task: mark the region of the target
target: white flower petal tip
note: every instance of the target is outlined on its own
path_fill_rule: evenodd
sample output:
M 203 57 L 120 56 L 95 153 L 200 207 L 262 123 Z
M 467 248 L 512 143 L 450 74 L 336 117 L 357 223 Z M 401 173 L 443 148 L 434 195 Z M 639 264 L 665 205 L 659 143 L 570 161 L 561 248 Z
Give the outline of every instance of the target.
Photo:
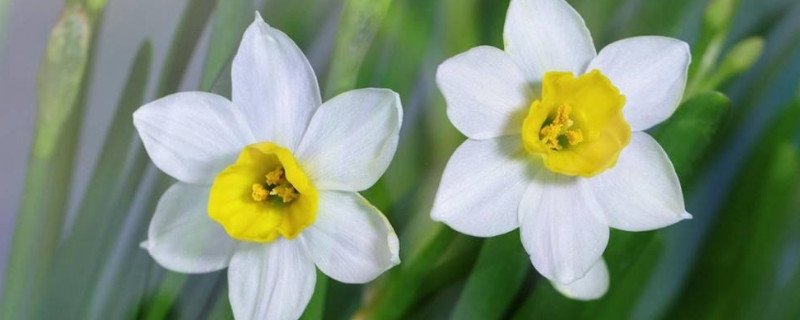
M 303 52 L 289 36 L 265 23 L 257 11 L 255 19 L 245 31 L 231 66 L 231 97 L 234 104 L 244 115 L 257 141 L 269 141 L 294 151 L 302 138 L 312 116 L 321 103 L 321 97 L 315 73 Z
M 576 280 L 568 284 L 564 284 L 554 281 L 551 282 L 555 289 L 566 297 L 577 300 L 588 301 L 599 299 L 605 295 L 609 288 L 609 272 L 605 262 L 602 258 L 590 269 L 584 277 Z
M 689 214 L 691 213 L 685 212 L 680 216 L 680 217 L 685 220 L 689 220 L 693 219 L 693 215 Z
M 375 184 L 388 167 L 396 151 L 403 114 L 400 98 L 396 92 L 386 89 L 366 88 L 345 92 L 324 103 L 315 113 L 297 150 L 298 158 L 315 187 L 321 190 L 358 191 L 364 190 Z
M 150 249 L 150 245 L 148 241 L 145 240 L 145 241 L 140 242 L 139 247 L 142 249 L 148 250 Z
M 658 36 L 641 36 L 620 40 L 606 46 L 588 66 L 587 70 L 597 69 L 610 79 L 626 98 L 626 103 L 623 110 L 626 120 L 634 131 L 643 131 L 669 118 L 677 108 L 683 96 L 687 80 L 689 66 L 691 62 L 691 52 L 688 44 L 678 39 Z
M 537 168 L 526 160 L 519 136 L 510 136 L 485 140 L 468 140 L 461 144 L 448 161 L 439 186 L 431 213 L 431 218 L 435 221 L 443 222 L 455 230 L 475 237 L 490 237 L 510 232 L 519 226 L 518 209 L 529 180 L 534 175 L 530 171 Z
M 541 170 L 534 181 L 530 183 L 519 207 L 520 219 L 520 233 L 523 245 L 535 269 L 546 278 L 562 283 L 570 283 L 583 277 L 601 257 L 609 238 L 609 229 L 604 219 L 602 209 L 594 198 L 582 179 L 556 174 L 546 170 Z
M 612 228 L 628 231 L 646 231 L 662 228 L 692 217 L 686 211 L 680 183 L 673 167 L 665 152 L 655 140 L 645 132 L 634 132 L 628 145 L 619 156 L 616 166 L 597 176 L 586 180 L 605 214 L 606 220 Z
M 581 74 L 589 63 L 596 55 L 596 50 L 590 33 L 579 13 L 564 0 L 512 0 L 508 9 L 504 27 L 505 50 L 523 70 L 529 82 L 533 84 L 540 83 L 544 74 L 549 71 L 570 71 L 576 74 Z
M 309 256 L 323 273 L 341 282 L 348 283 L 364 283 L 372 281 L 384 272 L 400 263 L 398 238 L 385 216 L 360 195 L 350 192 L 325 191 L 320 194 L 320 206 L 316 222 L 301 234 L 302 241 Z

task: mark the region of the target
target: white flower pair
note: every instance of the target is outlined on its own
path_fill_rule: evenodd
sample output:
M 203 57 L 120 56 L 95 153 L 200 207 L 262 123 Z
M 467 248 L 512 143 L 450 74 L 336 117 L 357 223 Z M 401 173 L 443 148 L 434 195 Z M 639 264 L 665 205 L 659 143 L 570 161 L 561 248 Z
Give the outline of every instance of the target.
M 398 263 L 398 239 L 385 217 L 357 193 L 373 185 L 389 165 L 395 151 L 403 112 L 396 93 L 382 89 L 353 90 L 322 104 L 315 74 L 300 49 L 283 33 L 266 25 L 259 15 L 245 33 L 232 66 L 232 101 L 204 92 L 177 93 L 142 106 L 134 115 L 134 123 L 154 164 L 179 181 L 161 197 L 144 246 L 163 267 L 190 274 L 228 268 L 231 306 L 237 319 L 298 319 L 309 301 L 315 284 L 315 266 L 331 278 L 348 283 L 366 283 Z M 681 99 L 689 59 L 686 45 L 676 40 L 655 37 L 637 38 L 616 42 L 597 55 L 581 17 L 562 0 L 512 0 L 506 23 L 507 52 L 482 46 L 444 62 L 436 79 L 448 103 L 448 114 L 453 124 L 469 138 L 449 160 L 431 216 L 462 232 L 477 236 L 493 236 L 521 227 L 523 242 L 536 269 L 571 297 L 589 299 L 602 295 L 608 286 L 608 274 L 601 257 L 608 238 L 608 226 L 628 230 L 644 230 L 662 227 L 686 218 L 679 184 L 665 152 L 643 131 L 670 116 Z

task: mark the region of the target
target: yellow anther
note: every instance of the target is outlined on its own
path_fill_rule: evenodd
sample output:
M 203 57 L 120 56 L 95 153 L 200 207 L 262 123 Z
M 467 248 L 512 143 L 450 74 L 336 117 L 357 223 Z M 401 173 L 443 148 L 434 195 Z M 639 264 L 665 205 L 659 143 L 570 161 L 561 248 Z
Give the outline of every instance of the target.
M 540 129 L 539 135 L 540 139 L 546 146 L 552 150 L 557 151 L 563 149 L 562 142 L 558 139 L 563 136 L 570 145 L 575 145 L 583 141 L 583 133 L 579 130 L 567 130 L 574 125 L 574 121 L 570 117 L 572 107 L 568 104 L 560 104 L 556 110 L 556 113 L 551 122 Z
M 270 193 L 263 185 L 259 184 L 253 184 L 252 187 L 252 198 L 256 201 L 260 202 L 266 200 Z
M 568 127 L 572 125 L 572 120 L 570 119 L 570 115 L 573 108 L 568 104 L 562 104 L 557 108 L 556 115 L 553 120 L 553 124 L 567 124 Z
M 293 201 L 298 195 L 295 189 L 288 185 L 282 185 L 276 187 L 271 190 L 269 194 L 279 196 L 282 200 L 283 203 L 287 203 Z
M 575 145 L 583 141 L 584 139 L 583 135 L 581 130 L 577 129 L 579 130 L 567 130 L 564 134 L 567 138 L 569 144 L 571 145 Z
M 286 182 L 284 173 L 284 169 L 281 167 L 279 167 L 266 174 L 265 179 L 266 177 L 266 183 L 271 186 L 282 184 Z
M 558 141 L 558 137 L 561 132 L 563 125 L 559 124 L 552 123 L 541 128 L 540 133 L 540 137 L 542 141 L 551 149 L 560 150 L 561 148 Z

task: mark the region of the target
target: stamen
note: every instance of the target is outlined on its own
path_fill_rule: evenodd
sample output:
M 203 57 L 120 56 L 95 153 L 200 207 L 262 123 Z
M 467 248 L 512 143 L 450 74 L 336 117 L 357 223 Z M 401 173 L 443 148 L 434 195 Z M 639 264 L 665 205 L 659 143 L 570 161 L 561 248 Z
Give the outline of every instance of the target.
M 295 189 L 291 186 L 286 185 L 278 186 L 271 190 L 269 194 L 278 196 L 282 199 L 283 203 L 288 203 L 295 199 L 298 195 Z
M 252 187 L 252 198 L 256 201 L 260 202 L 266 200 L 270 192 L 262 185 L 260 184 L 253 184 Z
M 279 167 L 266 174 L 265 179 L 266 177 L 266 182 L 269 186 L 273 186 L 281 184 L 286 183 L 284 172 L 284 169 L 281 167 Z
M 550 149 L 556 151 L 563 149 L 562 142 L 559 138 L 564 136 L 566 143 L 570 145 L 575 145 L 583 141 L 584 139 L 581 129 L 568 130 L 574 125 L 574 121 L 570 117 L 572 107 L 568 104 L 562 104 L 556 109 L 556 113 L 551 122 L 540 129 L 539 136 L 541 141 Z
M 582 131 L 578 129 L 579 130 L 567 130 L 564 134 L 567 138 L 570 145 L 575 145 L 583 141 L 584 140 L 583 136 Z

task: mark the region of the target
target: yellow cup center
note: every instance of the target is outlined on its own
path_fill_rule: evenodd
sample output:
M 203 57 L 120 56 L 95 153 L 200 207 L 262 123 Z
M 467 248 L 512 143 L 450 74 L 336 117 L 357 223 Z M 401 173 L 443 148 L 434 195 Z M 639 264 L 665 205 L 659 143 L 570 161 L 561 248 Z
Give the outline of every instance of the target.
M 243 149 L 235 163 L 223 170 L 215 179 L 211 189 L 208 210 L 210 217 L 222 225 L 225 230 L 231 237 L 239 240 L 255 242 L 270 242 L 281 236 L 288 239 L 293 239 L 299 235 L 302 230 L 314 222 L 318 205 L 318 193 L 302 170 L 289 150 L 268 142 L 264 142 L 247 146 Z
M 527 116 L 523 123 L 522 138 L 525 149 L 531 154 L 541 157 L 546 168 L 557 173 L 573 176 L 591 177 L 614 166 L 621 151 L 629 143 L 631 132 L 630 127 L 623 117 L 622 109 L 625 103 L 625 98 L 606 76 L 596 70 L 577 77 L 568 72 L 547 72 L 543 78 L 541 98 L 532 103 Z

